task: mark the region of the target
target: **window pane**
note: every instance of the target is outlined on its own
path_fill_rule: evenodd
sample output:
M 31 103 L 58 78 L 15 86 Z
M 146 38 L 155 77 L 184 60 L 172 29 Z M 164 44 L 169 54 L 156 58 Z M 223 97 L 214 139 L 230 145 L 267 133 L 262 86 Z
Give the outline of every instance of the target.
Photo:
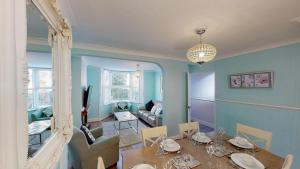
M 129 73 L 125 72 L 112 72 L 112 85 L 123 86 L 129 86 Z
M 129 100 L 129 89 L 123 88 L 112 88 L 111 93 L 112 100 Z
M 132 101 L 139 102 L 139 101 L 140 93 L 139 95 L 140 91 L 139 93 L 139 88 L 133 88 L 132 91 Z
M 33 109 L 34 108 L 34 104 L 33 91 L 32 90 L 28 90 L 27 103 L 27 109 Z
M 140 74 L 136 72 L 134 73 L 132 73 L 132 87 L 139 87 L 140 78 Z
M 33 82 L 33 78 L 32 75 L 33 77 L 32 70 L 33 69 L 28 69 L 28 78 L 29 82 L 28 85 L 28 89 L 32 89 L 33 88 L 33 84 L 32 86 Z
M 39 87 L 52 87 L 52 74 L 51 70 L 39 70 Z
M 52 105 L 53 100 L 52 93 L 52 89 L 39 89 L 38 92 L 39 102 L 39 106 L 48 106 Z

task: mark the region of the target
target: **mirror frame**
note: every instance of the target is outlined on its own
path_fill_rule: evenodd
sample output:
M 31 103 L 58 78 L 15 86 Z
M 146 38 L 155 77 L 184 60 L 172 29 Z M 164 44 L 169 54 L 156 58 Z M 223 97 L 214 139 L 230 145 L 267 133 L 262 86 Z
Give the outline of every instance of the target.
M 71 108 L 71 89 L 72 85 L 71 76 L 71 59 L 72 37 L 72 31 L 70 25 L 62 15 L 57 5 L 56 0 L 29 0 L 34 4 L 41 14 L 51 27 L 49 29 L 48 42 L 52 50 L 53 78 L 54 99 L 53 106 L 53 117 L 51 120 L 51 129 L 52 135 L 47 139 L 42 147 L 38 150 L 34 156 L 28 159 L 25 165 L 25 168 L 32 169 L 43 169 L 56 167 L 65 147 L 72 137 L 73 131 L 73 120 Z M 27 155 L 28 142 L 28 141 L 19 146 L 23 147 L 26 146 L 26 153 L 21 153 Z M 26 71 L 23 77 L 28 77 L 28 73 Z M 26 118 L 26 126 L 18 126 L 21 127 L 27 127 L 28 123 Z M 27 84 L 28 80 L 24 83 Z M 25 85 L 26 89 L 27 85 Z

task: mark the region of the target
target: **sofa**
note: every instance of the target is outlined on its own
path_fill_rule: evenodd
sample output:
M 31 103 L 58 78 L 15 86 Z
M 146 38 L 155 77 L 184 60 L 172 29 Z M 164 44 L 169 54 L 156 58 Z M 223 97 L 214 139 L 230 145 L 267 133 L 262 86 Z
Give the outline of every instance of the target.
M 101 126 L 100 127 L 90 130 L 92 135 L 96 138 L 94 143 L 90 145 L 88 144 L 87 139 L 84 133 L 78 128 L 74 127 L 73 131 L 73 135 L 69 144 L 69 150 L 71 162 L 74 169 L 97 169 L 98 156 L 102 157 L 104 162 L 105 168 L 115 165 L 119 159 L 119 135 L 110 136 L 112 137 L 103 136 L 103 130 Z
M 32 110 L 29 110 L 28 113 L 30 116 L 29 122 L 39 121 L 46 120 L 50 120 L 53 115 L 52 106 L 47 106 L 49 107 L 43 107 Z
M 162 125 L 163 107 L 161 102 L 157 101 L 152 101 L 154 104 L 150 111 L 145 108 L 147 106 L 139 108 L 138 115 L 137 113 L 138 118 L 142 120 L 148 124 L 153 127 L 161 126 Z

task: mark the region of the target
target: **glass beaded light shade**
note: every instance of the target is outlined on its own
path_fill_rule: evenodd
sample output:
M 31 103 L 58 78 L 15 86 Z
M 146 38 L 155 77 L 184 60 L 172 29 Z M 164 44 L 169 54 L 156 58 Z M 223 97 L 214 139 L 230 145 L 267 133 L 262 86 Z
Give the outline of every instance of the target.
M 209 61 L 215 58 L 217 52 L 215 47 L 209 44 L 203 44 L 201 41 L 201 36 L 205 31 L 205 29 L 200 29 L 202 30 L 198 30 L 196 33 L 200 35 L 200 43 L 194 46 L 188 50 L 186 55 L 189 61 L 194 62 L 192 63 L 197 63 L 201 64 Z

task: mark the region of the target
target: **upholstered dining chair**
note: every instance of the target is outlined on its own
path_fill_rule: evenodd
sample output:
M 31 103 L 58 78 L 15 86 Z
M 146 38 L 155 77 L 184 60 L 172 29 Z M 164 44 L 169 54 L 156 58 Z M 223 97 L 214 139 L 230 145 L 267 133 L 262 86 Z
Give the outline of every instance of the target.
M 148 128 L 142 129 L 142 135 L 143 143 L 146 148 L 147 144 L 147 143 L 151 143 L 147 145 L 152 146 L 156 144 L 161 140 L 162 140 L 162 137 L 167 136 L 167 126 L 159 126 L 161 127 Z
M 69 145 L 70 160 L 74 169 L 97 169 L 98 157 L 100 156 L 102 157 L 106 168 L 111 166 L 117 164 L 119 157 L 119 135 L 108 136 L 104 136 L 102 126 L 91 130 L 92 135 L 94 136 L 96 140 L 93 144 L 89 145 L 86 137 L 84 133 L 78 128 L 74 127 L 73 130 L 73 135 Z
M 105 169 L 104 163 L 102 157 L 98 157 L 98 160 L 97 169 Z
M 185 138 L 183 137 L 187 137 L 189 138 L 194 134 L 200 131 L 199 127 L 199 123 L 197 122 L 187 122 L 189 123 L 184 123 L 178 124 L 179 132 L 181 139 Z
M 265 150 L 269 150 L 271 146 L 272 138 L 272 133 L 268 131 L 263 130 L 248 126 L 243 124 L 237 123 L 236 126 L 236 135 L 247 136 L 249 136 L 257 138 L 258 139 L 254 142 L 264 142 L 264 148 Z
M 283 164 L 282 169 L 290 169 L 292 165 L 293 159 L 293 155 L 289 154 L 290 155 L 287 155 Z

